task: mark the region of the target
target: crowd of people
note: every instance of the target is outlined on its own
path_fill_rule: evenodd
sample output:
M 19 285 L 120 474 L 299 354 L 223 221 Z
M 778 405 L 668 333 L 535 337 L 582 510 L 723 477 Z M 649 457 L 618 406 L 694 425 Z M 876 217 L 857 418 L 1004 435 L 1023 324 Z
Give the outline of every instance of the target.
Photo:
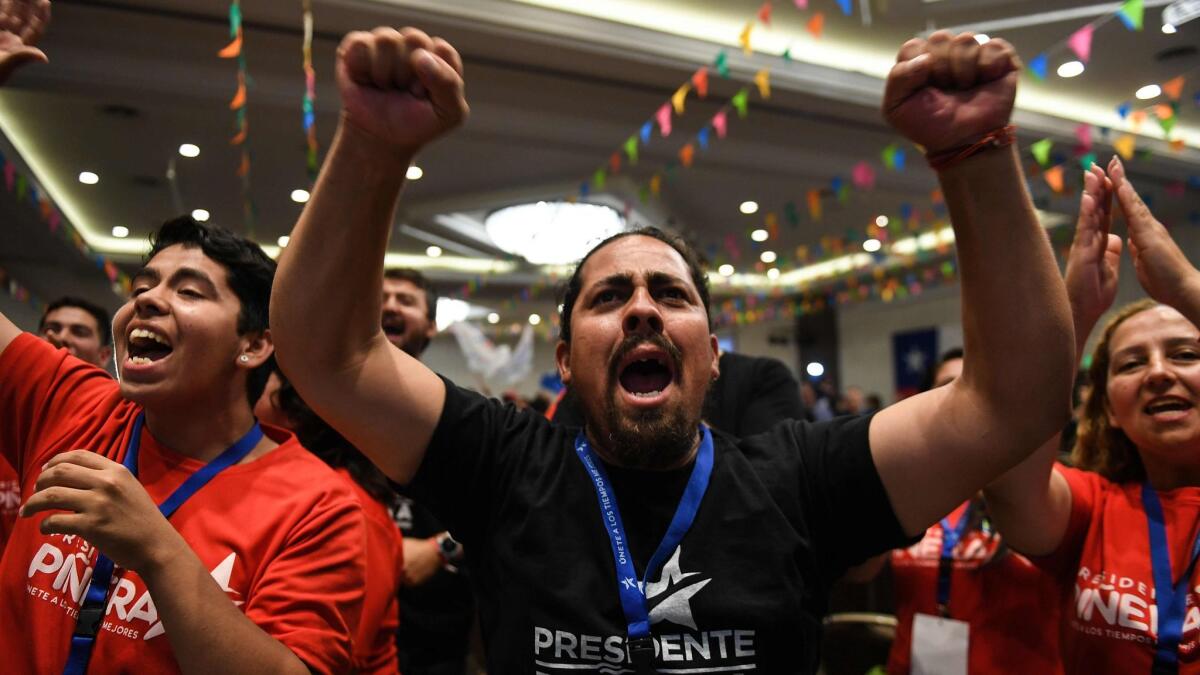
M 183 216 L 163 224 L 116 315 L 72 297 L 50 305 L 35 336 L 0 315 L 0 647 L 6 672 L 462 673 L 476 620 L 489 672 L 818 672 L 822 623 L 834 582 L 893 570 L 898 624 L 888 668 L 891 673 L 1200 673 L 1200 608 L 1195 597 L 1200 534 L 1200 274 L 1141 200 L 1118 159 L 1088 171 L 1065 275 L 1061 275 L 1026 190 L 1010 120 L 1021 62 L 1008 43 L 940 32 L 905 43 L 887 80 L 882 109 L 888 123 L 927 152 L 952 219 L 961 271 L 964 347 L 942 357 L 927 391 L 884 408 L 849 390 L 842 402 L 806 392 L 779 361 L 721 352 L 712 332 L 706 271 L 685 241 L 652 227 L 621 232 L 592 248 L 565 285 L 555 360 L 567 393 L 544 412 L 482 395 L 439 376 L 419 361 L 435 330 L 433 290 L 412 270 L 384 270 L 384 254 L 407 168 L 420 150 L 468 118 L 462 61 L 451 44 L 413 28 L 347 34 L 336 54 L 341 120 L 315 188 L 277 264 L 243 236 Z M 1124 242 L 1110 230 L 1118 212 L 1128 226 L 1128 250 L 1147 299 L 1117 310 L 1100 330 L 1074 434 L 1070 467 L 1057 460 L 1086 339 L 1113 305 Z M 0 80 L 22 62 L 46 59 L 34 46 L 49 17 L 48 0 L 0 2 Z

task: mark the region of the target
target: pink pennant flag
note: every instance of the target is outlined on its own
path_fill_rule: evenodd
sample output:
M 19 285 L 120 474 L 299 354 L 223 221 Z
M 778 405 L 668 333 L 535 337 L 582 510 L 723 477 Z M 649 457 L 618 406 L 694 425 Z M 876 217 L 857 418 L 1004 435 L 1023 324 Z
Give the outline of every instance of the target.
M 1068 45 L 1083 62 L 1086 63 L 1090 60 L 1090 53 L 1094 28 L 1092 24 L 1088 24 L 1073 33 L 1068 40 Z
M 808 9 L 808 0 L 794 0 L 794 3 L 797 9 L 804 10 Z
M 1092 146 L 1091 124 L 1083 123 L 1075 127 L 1075 135 L 1081 149 L 1085 152 L 1089 151 Z
M 720 111 L 713 117 L 711 122 L 714 129 L 716 130 L 718 138 L 723 139 L 725 138 L 727 129 L 727 114 L 725 110 Z
M 656 114 L 657 121 L 660 131 L 662 137 L 667 137 L 670 135 L 672 128 L 671 118 L 672 114 L 672 104 L 668 102 L 663 104 L 658 110 Z
M 15 179 L 15 167 L 10 161 L 4 164 L 4 176 L 6 187 L 10 192 L 13 188 Z
M 856 164 L 852 171 L 852 179 L 856 187 L 860 189 L 873 189 L 875 185 L 875 172 L 868 162 L 863 161 Z

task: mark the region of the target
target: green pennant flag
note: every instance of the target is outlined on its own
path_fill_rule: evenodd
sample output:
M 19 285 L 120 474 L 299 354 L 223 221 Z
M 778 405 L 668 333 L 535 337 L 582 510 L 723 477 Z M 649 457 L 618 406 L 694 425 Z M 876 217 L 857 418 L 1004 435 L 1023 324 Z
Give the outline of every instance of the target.
M 1097 155 L 1093 152 L 1089 152 L 1080 158 L 1080 166 L 1084 171 L 1088 171 L 1092 164 L 1096 163 Z
M 789 225 L 793 227 L 798 227 L 800 220 L 798 210 L 795 203 L 789 200 L 784 206 L 784 215 Z
M 595 172 L 592 179 L 592 184 L 595 189 L 602 190 L 605 188 L 607 174 L 603 168 L 599 168 Z
M 1144 7 L 1143 0 L 1126 0 L 1117 12 L 1118 16 L 1128 29 L 1140 31 L 1143 29 Z
M 736 108 L 740 118 L 744 118 L 747 116 L 748 108 L 748 94 L 747 89 L 741 89 L 731 100 L 731 104 Z
M 889 169 L 895 170 L 895 162 L 897 149 L 895 144 L 889 144 L 882 152 L 881 154 L 884 165 Z
M 850 188 L 848 183 L 843 182 L 840 186 L 837 192 L 837 198 L 840 204 L 846 204 L 850 195 Z
M 792 58 L 790 46 L 785 49 L 782 55 L 783 60 L 790 62 Z
M 1176 125 L 1177 116 L 1173 116 L 1163 119 L 1159 119 L 1159 123 L 1165 135 L 1169 136 Z
M 1031 152 L 1040 165 L 1044 167 L 1048 165 L 1050 152 L 1053 144 L 1050 138 L 1046 138 L 1033 143 L 1030 147 Z
M 720 51 L 717 56 L 714 63 L 714 68 L 721 77 L 730 77 L 730 71 L 727 62 L 727 56 L 724 51 Z
M 27 180 L 23 174 L 18 173 L 16 179 L 16 193 L 18 202 L 23 202 L 24 200 L 27 188 Z
M 638 141 L 636 136 L 630 136 L 626 141 L 624 145 L 624 150 L 631 165 L 638 163 Z
M 642 186 L 639 191 L 639 195 L 640 201 L 644 203 L 648 202 L 650 195 L 650 190 L 648 186 Z

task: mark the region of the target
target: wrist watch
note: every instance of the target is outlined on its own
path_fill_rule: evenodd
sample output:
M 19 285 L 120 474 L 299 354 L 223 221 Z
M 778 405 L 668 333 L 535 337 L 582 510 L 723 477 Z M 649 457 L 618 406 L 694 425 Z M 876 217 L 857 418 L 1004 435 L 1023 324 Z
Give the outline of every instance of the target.
M 435 537 L 437 544 L 439 553 L 443 560 L 444 565 L 453 565 L 461 562 L 463 558 L 463 550 L 462 545 L 450 536 L 448 532 L 442 532 Z

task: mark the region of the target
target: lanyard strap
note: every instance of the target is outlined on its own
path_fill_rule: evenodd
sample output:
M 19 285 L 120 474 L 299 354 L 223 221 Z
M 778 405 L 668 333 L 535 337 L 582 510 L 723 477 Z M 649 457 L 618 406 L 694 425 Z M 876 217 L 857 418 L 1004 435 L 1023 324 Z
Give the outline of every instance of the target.
M 1162 507 L 1156 492 L 1148 481 L 1143 485 L 1142 498 L 1148 524 L 1151 559 L 1157 609 L 1157 643 L 1152 673 L 1174 673 L 1178 671 L 1178 648 L 1186 613 L 1186 599 L 1192 575 L 1200 555 L 1200 532 L 1193 543 L 1190 560 L 1178 582 L 1174 581 L 1171 570 L 1169 550 Z
M 645 569 L 644 578 L 638 578 L 628 546 L 628 542 L 615 495 L 611 488 L 611 482 L 584 434 L 580 432 L 575 445 L 577 454 L 589 476 L 597 496 L 605 528 L 610 540 L 618 581 L 618 590 L 632 649 L 639 652 L 649 644 L 649 656 L 653 656 L 653 646 L 649 642 L 650 622 L 647 599 L 645 595 L 645 580 L 662 567 L 691 527 L 708 486 L 713 464 L 713 441 L 708 428 L 700 425 L 701 440 L 694 466 L 680 502 L 666 533 Z
M 972 518 L 974 509 L 974 502 L 969 502 L 960 519 L 957 526 L 952 526 L 948 516 L 941 519 L 940 524 L 943 534 L 941 553 L 939 561 L 939 571 L 937 587 L 937 606 L 940 613 L 944 616 L 948 616 L 948 605 L 950 596 L 951 580 L 953 565 L 953 553 L 961 539 L 966 532 Z
M 106 599 L 114 570 L 114 562 L 101 552 L 97 557 L 72 636 L 68 659 L 63 671 L 64 675 L 83 675 L 86 671 L 94 645 L 95 637 L 103 620 Z M 241 461 L 262 440 L 263 432 L 256 421 L 251 429 L 239 440 L 202 468 L 190 476 L 165 500 L 159 506 L 159 511 L 168 519 L 181 505 L 223 470 Z M 136 477 L 141 433 L 144 422 L 144 413 L 140 413 L 134 421 L 130 438 L 122 464 Z

